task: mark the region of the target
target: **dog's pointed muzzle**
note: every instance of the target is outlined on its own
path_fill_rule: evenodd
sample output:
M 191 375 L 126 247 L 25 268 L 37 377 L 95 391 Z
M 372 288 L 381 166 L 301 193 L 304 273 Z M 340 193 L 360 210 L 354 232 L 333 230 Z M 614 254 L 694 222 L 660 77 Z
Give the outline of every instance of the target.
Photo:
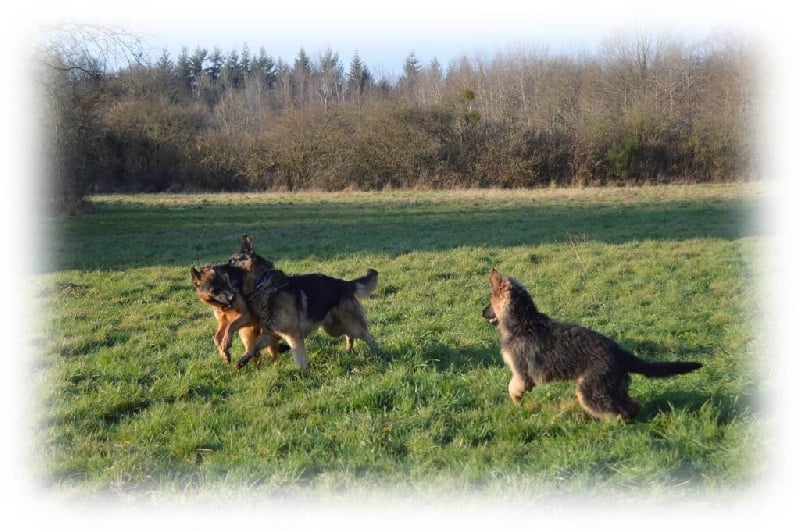
M 235 308 L 235 295 L 228 293 L 221 293 L 215 297 L 215 300 L 227 308 Z
M 496 315 L 490 303 L 483 309 L 482 316 L 489 324 L 493 326 L 497 326 L 498 320 Z

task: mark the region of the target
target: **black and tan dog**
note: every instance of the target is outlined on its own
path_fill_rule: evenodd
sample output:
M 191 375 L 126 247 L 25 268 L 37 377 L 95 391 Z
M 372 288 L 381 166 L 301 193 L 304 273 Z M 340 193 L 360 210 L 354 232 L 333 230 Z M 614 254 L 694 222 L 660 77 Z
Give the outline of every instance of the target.
M 214 343 L 221 356 L 228 364 L 231 360 L 230 349 L 234 333 L 237 331 L 247 353 L 264 331 L 259 322 L 250 312 L 240 291 L 241 272 L 232 266 L 226 264 L 218 266 L 206 265 L 199 270 L 192 266 L 190 271 L 193 284 L 201 301 L 212 308 L 217 322 L 217 328 L 214 338 Z M 281 350 L 277 336 L 272 335 L 270 339 L 264 339 L 270 357 L 274 359 Z M 220 286 L 232 285 L 233 289 L 222 290 Z M 259 355 L 261 350 L 257 350 L 255 356 Z
M 305 339 L 311 333 L 321 327 L 332 337 L 345 335 L 347 351 L 352 351 L 355 339 L 362 339 L 374 350 L 378 346 L 368 329 L 368 322 L 359 298 L 365 298 L 377 288 L 378 272 L 370 268 L 364 276 L 351 281 L 333 278 L 322 274 L 287 275 L 255 252 L 249 236 L 242 237 L 242 251 L 230 258 L 224 274 L 207 275 L 201 284 L 204 290 L 234 300 L 239 296 L 243 297 L 246 306 L 262 327 L 262 333 L 238 362 L 236 368 L 241 368 L 266 345 L 271 344 L 273 332 L 288 342 L 298 367 L 305 370 L 308 364 Z M 230 323 L 229 336 L 242 321 Z
M 591 415 L 598 418 L 620 417 L 624 419 L 633 419 L 642 407 L 628 395 L 631 372 L 649 377 L 666 377 L 693 371 L 703 366 L 695 362 L 648 362 L 637 357 L 610 339 L 593 330 L 575 325 L 556 322 L 538 310 L 528 291 L 514 279 L 503 275 L 492 268 L 490 273 L 491 303 L 483 309 L 483 317 L 498 327 L 501 335 L 501 356 L 513 373 L 508 388 L 512 401 L 519 403 L 524 392 L 531 390 L 535 384 L 541 384 L 554 380 L 578 379 L 577 396 L 582 407 Z

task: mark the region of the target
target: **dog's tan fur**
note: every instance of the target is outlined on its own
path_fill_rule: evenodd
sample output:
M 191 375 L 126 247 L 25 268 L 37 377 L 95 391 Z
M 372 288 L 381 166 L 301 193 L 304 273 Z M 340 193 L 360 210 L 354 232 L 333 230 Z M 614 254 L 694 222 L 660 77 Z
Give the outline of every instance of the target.
M 214 336 L 214 344 L 222 358 L 229 364 L 231 360 L 230 349 L 233 337 L 233 333 L 237 331 L 246 351 L 250 351 L 263 331 L 259 321 L 253 317 L 246 304 L 243 296 L 237 291 L 222 291 L 215 288 L 220 285 L 216 277 L 224 277 L 226 284 L 230 282 L 223 267 L 205 266 L 198 270 L 192 266 L 191 271 L 192 282 L 201 301 L 212 308 L 217 324 L 217 329 Z M 263 341 L 272 360 L 277 356 L 279 349 L 277 336 L 270 334 Z M 257 349 L 253 357 L 259 355 L 261 349 Z
M 376 349 L 377 344 L 368 329 L 368 322 L 359 298 L 367 297 L 377 286 L 377 271 L 369 269 L 364 277 L 351 281 L 347 281 L 321 275 L 286 275 L 281 271 L 272 268 L 272 263 L 256 254 L 249 236 L 242 237 L 242 252 L 230 258 L 228 268 L 238 269 L 241 275 L 240 290 L 236 289 L 231 275 L 207 275 L 202 281 L 202 289 L 219 294 L 232 300 L 242 297 L 253 316 L 257 318 L 264 332 L 260 335 L 237 364 L 237 368 L 243 367 L 264 346 L 272 341 L 270 333 L 276 334 L 287 341 L 298 367 L 305 371 L 308 365 L 305 338 L 321 326 L 332 337 L 345 335 L 347 351 L 352 351 L 355 338 L 364 340 L 371 348 Z M 229 334 L 244 323 L 240 320 L 229 322 Z

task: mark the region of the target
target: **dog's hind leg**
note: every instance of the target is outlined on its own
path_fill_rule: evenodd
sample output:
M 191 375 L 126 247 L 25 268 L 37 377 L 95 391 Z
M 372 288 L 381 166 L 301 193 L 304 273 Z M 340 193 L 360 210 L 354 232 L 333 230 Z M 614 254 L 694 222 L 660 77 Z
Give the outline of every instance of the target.
M 378 345 L 373 336 L 367 331 L 365 330 L 359 338 L 363 340 L 367 343 L 371 350 L 378 350 Z
M 341 335 L 345 335 L 346 345 L 346 350 L 349 354 L 353 351 L 355 339 L 360 339 L 366 342 L 372 350 L 378 350 L 378 344 L 368 330 L 368 324 L 365 318 L 352 320 L 346 323 L 336 319 L 331 319 L 323 323 L 323 327 L 327 333 L 333 337 L 337 337 Z
M 346 336 L 346 349 L 348 353 L 352 352 L 354 347 L 355 339 L 360 339 L 367 343 L 371 350 L 376 351 L 378 350 L 378 345 L 373 336 L 365 329 L 354 331 L 350 330 Z
M 618 406 L 620 411 L 620 415 L 623 419 L 628 420 L 634 419 L 641 409 L 641 405 L 630 397 L 629 392 L 630 376 L 626 373 L 621 379 L 620 383 L 616 389 L 615 398 L 615 402 Z
M 378 345 L 372 335 L 368 332 L 364 332 L 357 335 L 346 335 L 346 352 L 351 353 L 354 347 L 355 339 L 361 339 L 367 343 L 371 350 L 376 351 L 379 349 Z
M 582 376 L 578 381 L 577 394 L 579 402 L 585 411 L 595 418 L 606 420 L 617 417 L 627 420 L 634 418 L 641 407 L 628 394 L 627 389 L 630 378 L 627 374 L 620 376 L 591 374 Z
M 369 345 L 370 349 L 374 351 L 378 350 L 378 345 L 374 338 L 370 333 L 368 327 L 368 322 L 361 306 L 357 305 L 352 317 L 346 323 L 346 343 L 348 352 L 352 351 L 355 339 L 360 339 L 364 341 Z

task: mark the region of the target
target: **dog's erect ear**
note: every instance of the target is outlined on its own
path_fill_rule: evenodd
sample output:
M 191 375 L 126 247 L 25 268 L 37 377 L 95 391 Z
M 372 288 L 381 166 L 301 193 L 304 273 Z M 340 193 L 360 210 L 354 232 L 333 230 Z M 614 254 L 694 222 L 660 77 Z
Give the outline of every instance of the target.
M 191 275 L 193 283 L 193 284 L 197 285 L 200 281 L 201 277 L 201 273 L 193 266 L 192 265 L 190 269 L 191 271 Z
M 241 237 L 241 252 L 247 254 L 255 254 L 253 246 L 251 237 L 246 234 Z
M 493 289 L 498 289 L 508 284 L 508 278 L 501 274 L 492 266 L 490 273 L 490 283 Z

